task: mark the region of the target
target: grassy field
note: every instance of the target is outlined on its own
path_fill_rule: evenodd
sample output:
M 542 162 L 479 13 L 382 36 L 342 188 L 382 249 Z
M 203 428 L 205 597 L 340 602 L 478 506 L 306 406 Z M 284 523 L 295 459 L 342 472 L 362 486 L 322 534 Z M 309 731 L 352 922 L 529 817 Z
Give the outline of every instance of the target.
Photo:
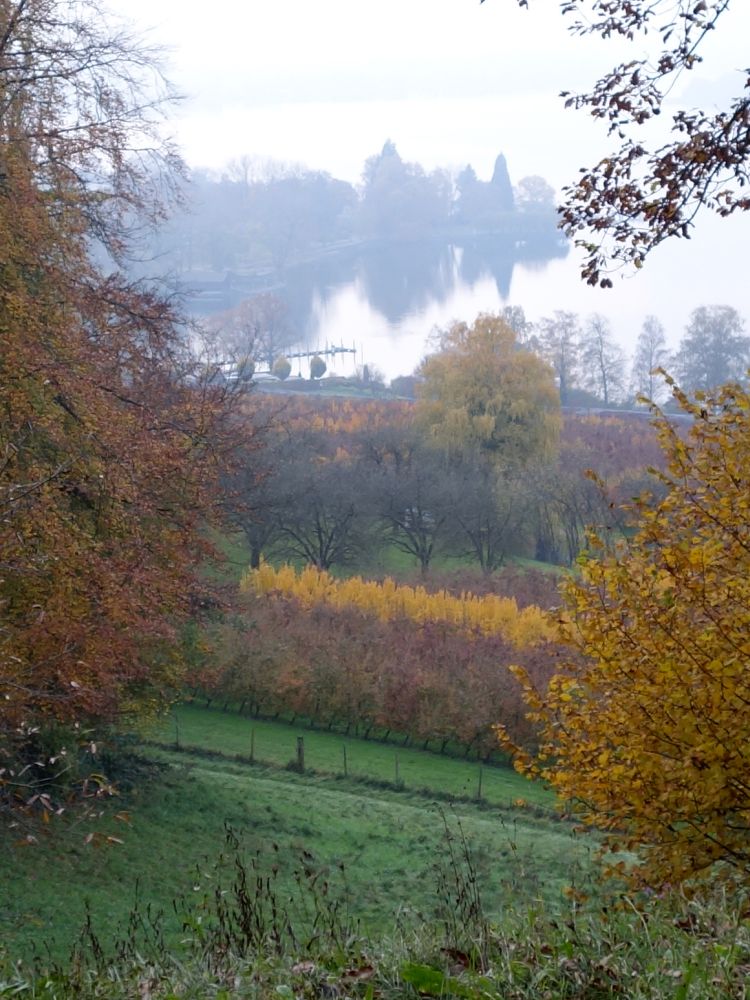
M 337 775 L 344 773 L 346 753 L 346 771 L 349 777 L 385 782 L 400 782 L 409 791 L 426 790 L 444 796 L 471 798 L 478 796 L 481 770 L 481 798 L 494 805 L 507 806 L 519 799 L 534 805 L 552 808 L 554 801 L 552 794 L 542 786 L 524 779 L 509 767 L 481 766 L 477 763 L 420 750 L 401 748 L 393 744 L 346 738 L 341 735 L 282 723 L 249 719 L 230 710 L 206 709 L 192 704 L 175 707 L 172 714 L 152 734 L 158 741 L 173 743 L 177 738 L 181 744 L 218 751 L 230 755 L 250 755 L 253 744 L 255 760 L 283 767 L 296 758 L 296 737 L 304 737 L 305 766 L 314 771 Z
M 282 886 L 291 887 L 303 852 L 310 852 L 340 890 L 365 928 L 379 934 L 395 917 L 419 923 L 435 906 L 436 864 L 445 853 L 444 815 L 455 834 L 459 822 L 471 847 L 489 913 L 498 913 L 512 899 L 559 899 L 563 886 L 587 873 L 592 842 L 576 836 L 569 824 L 525 810 L 462 802 L 449 806 L 410 789 L 409 781 L 441 791 L 452 783 L 461 791 L 461 763 L 407 750 L 399 751 L 406 787 L 401 791 L 334 775 L 297 774 L 278 767 L 253 766 L 220 757 L 209 758 L 148 747 L 146 753 L 167 769 L 88 820 L 60 818 L 32 830 L 3 831 L 0 864 L 3 898 L 0 907 L 0 938 L 11 953 L 26 956 L 49 947 L 54 956 L 66 954 L 85 918 L 87 906 L 101 936 L 108 939 L 125 922 L 137 893 L 144 906 L 164 909 L 170 934 L 179 931 L 170 900 L 182 893 L 191 894 L 222 849 L 226 822 L 242 837 L 244 853 L 266 868 L 277 863 Z M 247 750 L 248 721 L 227 715 L 188 708 L 179 711 L 184 737 L 225 746 L 233 733 L 233 748 Z M 287 759 L 294 742 L 293 728 L 256 723 L 270 758 Z M 350 741 L 353 766 L 391 769 L 394 749 Z M 328 751 L 334 764 L 342 741 L 306 732 L 311 757 Z M 495 795 L 507 802 L 519 782 L 510 772 L 497 772 Z M 476 776 L 467 764 L 464 771 L 469 790 Z
M 452 996 L 469 1000 L 617 1000 L 747 1000 L 750 977 L 750 927 L 742 903 L 717 892 L 703 900 L 676 894 L 629 899 L 592 890 L 591 840 L 575 835 L 570 825 L 527 813 L 461 803 L 445 813 L 421 796 L 346 780 L 154 750 L 169 768 L 128 800 L 129 824 L 118 823 L 111 808 L 93 824 L 55 819 L 56 829 L 37 829 L 38 844 L 20 847 L 17 838 L 0 844 L 0 877 L 4 889 L 0 922 L 0 995 L 42 1000 L 162 1000 L 249 997 L 265 1000 L 324 997 L 394 1000 L 420 996 Z M 148 907 L 165 909 L 165 938 L 142 932 L 132 923 L 123 948 L 115 944 L 137 891 L 142 914 Z M 84 919 L 86 902 L 103 950 L 89 948 L 81 962 L 66 955 Z M 222 865 L 215 862 L 226 843 L 225 822 L 236 832 L 244 867 L 235 866 L 236 848 L 231 844 Z M 104 847 L 100 840 L 112 830 L 123 843 Z M 41 967 L 15 963 L 41 952 Z M 288 919 L 295 935 L 272 936 Z M 46 943 L 61 965 L 49 971 Z M 94 825 L 100 836 L 85 846 L 85 832 Z M 336 920 L 312 925 L 316 916 L 336 913 Z M 462 861 L 464 840 L 473 861 L 470 869 Z M 449 862 L 449 846 L 459 858 L 455 867 Z M 175 914 L 169 901 L 182 895 Z M 584 893 L 562 893 L 569 884 Z

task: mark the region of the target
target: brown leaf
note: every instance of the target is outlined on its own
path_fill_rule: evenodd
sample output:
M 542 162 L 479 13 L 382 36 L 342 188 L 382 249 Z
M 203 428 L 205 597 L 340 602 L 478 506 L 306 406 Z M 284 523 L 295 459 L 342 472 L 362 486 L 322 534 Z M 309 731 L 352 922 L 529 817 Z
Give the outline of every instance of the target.
M 353 982 L 368 980 L 374 975 L 375 971 L 374 967 L 371 965 L 365 965 L 358 967 L 345 970 L 342 975 L 343 979 Z

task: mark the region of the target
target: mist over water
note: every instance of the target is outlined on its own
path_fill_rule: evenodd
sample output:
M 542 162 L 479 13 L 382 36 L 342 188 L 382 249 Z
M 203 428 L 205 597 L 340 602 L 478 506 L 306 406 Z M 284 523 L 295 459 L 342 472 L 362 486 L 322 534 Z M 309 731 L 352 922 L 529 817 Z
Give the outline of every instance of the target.
M 693 240 L 668 243 L 657 250 L 640 273 L 614 275 L 614 288 L 603 290 L 585 285 L 580 278 L 580 259 L 574 248 L 562 245 L 532 257 L 489 241 L 463 246 L 431 241 L 379 246 L 288 270 L 273 289 L 286 303 L 296 343 L 292 350 L 314 350 L 330 345 L 343 345 L 357 352 L 329 359 L 329 372 L 348 375 L 357 364 L 368 363 L 389 378 L 411 373 L 427 352 L 431 333 L 455 320 L 470 322 L 481 312 L 495 312 L 507 305 L 521 305 L 532 322 L 561 309 L 578 313 L 582 318 L 597 311 L 608 319 L 618 341 L 630 353 L 646 316 L 655 315 L 663 322 L 670 347 L 676 347 L 693 309 L 702 305 L 725 304 L 735 307 L 750 324 L 750 284 L 746 276 L 748 220 L 740 217 L 728 220 L 704 219 Z M 203 316 L 237 303 L 224 300 L 211 303 L 197 299 L 188 304 Z
M 417 273 L 405 265 L 407 257 L 418 258 L 418 249 L 413 246 L 378 253 L 378 269 L 360 271 L 354 278 L 317 296 L 306 322 L 304 344 L 310 349 L 329 343 L 356 347 L 357 362 L 373 365 L 388 378 L 411 373 L 428 351 L 431 334 L 457 320 L 472 321 L 480 312 L 497 312 L 512 299 L 512 288 L 516 272 L 529 269 L 531 273 L 543 273 L 549 261 L 515 261 L 503 254 L 494 259 L 463 247 L 446 245 L 431 259 L 432 268 Z
M 314 5 L 295 0 L 282 4 L 238 4 L 217 0 L 208 20 L 201 8 L 165 0 L 113 0 L 114 7 L 142 26 L 154 25 L 153 41 L 169 47 L 168 74 L 186 97 L 170 125 L 189 165 L 222 170 L 230 159 L 244 154 L 302 163 L 357 185 L 366 159 L 391 138 L 406 161 L 458 171 L 471 163 L 480 179 L 488 180 L 497 152 L 505 153 L 513 184 L 529 173 L 541 175 L 560 192 L 576 180 L 580 168 L 593 165 L 619 146 L 588 114 L 565 110 L 560 91 L 586 92 L 604 69 L 645 52 L 646 38 L 632 46 L 617 40 L 571 36 L 568 21 L 540 2 L 522 10 L 514 1 L 467 5 L 463 0 L 388 0 L 361 8 L 340 0 Z M 750 285 L 746 272 L 750 217 L 727 220 L 701 218 L 690 242 L 670 242 L 649 257 L 642 272 L 615 280 L 615 289 L 600 292 L 582 285 L 575 253 L 545 263 L 515 262 L 508 280 L 498 283 L 491 269 L 452 277 L 450 260 L 440 289 L 431 278 L 400 312 L 384 306 L 376 291 L 360 272 L 297 277 L 285 289 L 301 342 L 314 347 L 327 341 L 358 344 L 365 357 L 389 374 L 403 373 L 419 360 L 431 328 L 456 318 L 471 321 L 479 311 L 517 303 L 533 321 L 557 309 L 604 314 L 621 344 L 631 350 L 646 314 L 660 317 L 672 346 L 676 346 L 693 309 L 703 304 L 730 304 L 750 323 Z M 722 27 L 707 38 L 703 61 L 676 83 L 663 110 L 721 107 L 744 86 L 750 4 L 737 1 L 722 17 Z M 669 115 L 665 113 L 643 136 L 656 147 L 666 140 Z M 394 277 L 394 294 L 410 279 Z

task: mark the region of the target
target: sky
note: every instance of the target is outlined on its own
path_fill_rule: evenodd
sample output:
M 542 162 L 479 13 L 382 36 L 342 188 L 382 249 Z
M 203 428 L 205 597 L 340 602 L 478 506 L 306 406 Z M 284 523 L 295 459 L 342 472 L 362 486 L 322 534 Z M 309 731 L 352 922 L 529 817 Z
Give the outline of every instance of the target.
M 113 9 L 127 18 L 152 41 L 167 48 L 167 73 L 185 98 L 172 125 L 189 165 L 219 169 L 229 160 L 244 154 L 298 161 L 352 181 L 358 180 L 365 157 L 379 150 L 387 137 L 395 141 L 403 157 L 432 166 L 460 167 L 471 161 L 480 176 L 489 177 L 496 153 L 505 152 L 514 178 L 538 172 L 559 188 L 592 156 L 607 150 L 601 130 L 582 113 L 563 111 L 559 91 L 584 88 L 618 58 L 643 52 L 643 45 L 571 37 L 556 0 L 532 0 L 528 10 L 509 0 L 378 0 L 369 4 L 340 0 L 244 0 L 215 0 L 209 5 L 191 0 L 114 0 Z M 735 0 L 707 49 L 707 62 L 687 82 L 694 100 L 720 96 L 737 85 L 732 78 L 744 64 L 750 28 L 750 3 Z
M 391 138 L 404 159 L 458 170 L 471 162 L 481 179 L 489 179 L 497 153 L 505 153 L 513 182 L 529 174 L 542 174 L 558 191 L 613 148 L 603 128 L 584 113 L 564 109 L 560 91 L 587 90 L 601 72 L 621 60 L 644 55 L 646 43 L 571 37 L 558 0 L 529 0 L 529 10 L 511 0 L 391 0 L 359 4 L 350 0 L 215 0 L 209 5 L 192 0 L 110 0 L 110 8 L 146 34 L 147 40 L 165 48 L 167 74 L 184 97 L 169 125 L 189 166 L 221 170 L 231 159 L 243 156 L 298 162 L 357 183 L 365 160 Z M 606 313 L 623 345 L 631 350 L 643 315 L 663 315 L 674 347 L 693 307 L 714 303 L 730 303 L 750 322 L 750 283 L 745 275 L 750 222 L 749 214 L 725 223 L 710 217 L 700 222 L 690 242 L 672 242 L 656 250 L 636 277 L 628 276 L 611 292 L 597 297 L 578 282 L 575 266 L 550 268 L 542 281 L 517 282 L 518 299 L 534 319 L 557 308 Z M 704 63 L 678 81 L 669 98 L 674 102 L 711 109 L 742 90 L 750 31 L 750 1 L 730 0 L 730 7 L 703 49 Z M 656 139 L 666 120 L 655 119 Z

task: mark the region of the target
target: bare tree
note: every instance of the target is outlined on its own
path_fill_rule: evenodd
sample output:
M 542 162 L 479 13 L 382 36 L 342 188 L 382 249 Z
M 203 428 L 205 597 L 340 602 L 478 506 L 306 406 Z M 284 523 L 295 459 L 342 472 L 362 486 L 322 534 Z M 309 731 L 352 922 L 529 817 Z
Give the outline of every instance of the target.
M 569 394 L 575 383 L 578 369 L 580 330 L 579 320 L 577 314 L 564 311 L 556 311 L 552 317 L 543 318 L 538 325 L 537 349 L 541 355 L 554 369 L 558 384 L 561 404 L 566 406 L 569 401 Z
M 624 391 L 625 356 L 623 350 L 614 341 L 609 323 L 601 314 L 593 314 L 587 318 L 580 344 L 580 357 L 583 385 L 598 396 L 607 406 L 623 397 Z
M 359 549 L 357 530 L 360 525 L 362 496 L 358 486 L 359 480 L 353 468 L 342 460 L 319 461 L 317 456 L 298 454 L 296 461 L 286 463 L 278 472 L 277 489 L 281 490 L 284 499 L 275 510 L 273 518 L 277 534 L 272 549 L 284 556 L 302 560 L 323 570 L 349 562 Z
M 529 516 L 530 501 L 527 481 L 512 473 L 499 472 L 496 465 L 478 456 L 464 456 L 463 460 L 452 463 L 446 471 L 447 484 L 452 508 L 448 526 L 452 535 L 451 546 L 458 552 L 475 560 L 485 574 L 493 573 L 504 564 L 509 554 L 519 551 L 519 543 Z
M 713 389 L 730 380 L 741 380 L 746 377 L 748 364 L 750 360 L 750 338 L 744 334 L 745 324 L 737 310 L 727 305 L 700 306 L 692 312 L 688 326 L 679 346 L 675 359 L 676 372 L 682 388 L 689 391 Z
M 669 367 L 671 355 L 667 349 L 665 332 L 662 324 L 655 316 L 650 315 L 645 318 L 636 344 L 631 373 L 631 390 L 634 397 L 641 396 L 658 403 L 664 394 L 664 383 L 656 373 L 656 369 Z
M 442 453 L 416 444 L 398 464 L 388 458 L 371 478 L 371 493 L 374 499 L 376 515 L 383 528 L 385 537 L 393 546 L 416 560 L 423 575 L 427 574 L 437 546 L 447 536 L 449 517 L 452 507 Z
M 208 333 L 223 350 L 227 359 L 248 366 L 248 359 L 262 363 L 270 370 L 282 351 L 294 341 L 295 335 L 288 320 L 288 307 L 282 299 L 270 292 L 263 292 L 246 299 L 237 306 L 214 316 L 206 325 Z
M 0 133 L 8 152 L 25 156 L 37 184 L 62 202 L 74 203 L 85 216 L 89 238 L 100 242 L 117 262 L 126 256 L 140 227 L 162 221 L 178 191 L 184 168 L 175 147 L 164 138 L 162 123 L 176 96 L 160 70 L 160 53 L 127 28 L 113 24 L 94 0 L 18 0 L 0 5 L 0 64 L 3 73 L 0 94 Z

